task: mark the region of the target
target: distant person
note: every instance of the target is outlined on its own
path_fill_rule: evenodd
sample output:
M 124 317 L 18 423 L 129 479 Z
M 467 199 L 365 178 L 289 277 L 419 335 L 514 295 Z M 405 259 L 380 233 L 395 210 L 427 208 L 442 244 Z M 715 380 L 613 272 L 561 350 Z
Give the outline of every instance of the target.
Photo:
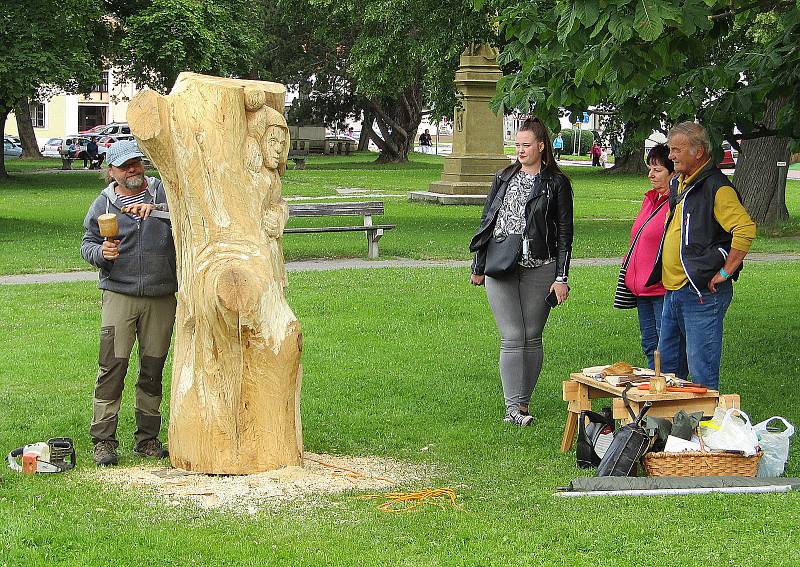
M 651 149 L 647 156 L 648 176 L 652 188 L 646 192 L 639 212 L 632 226 L 624 284 L 636 298 L 636 307 L 638 315 L 642 351 L 647 359 L 649 368 L 654 369 L 654 353 L 658 348 L 664 299 L 666 291 L 660 281 L 650 285 L 646 283 L 650 277 L 657 258 L 669 210 L 669 198 L 670 184 L 675 175 L 673 162 L 669 158 L 669 148 L 663 144 L 658 144 Z M 678 374 L 685 377 L 687 375 L 685 345 L 680 351 Z
M 600 163 L 600 167 L 604 168 L 607 166 L 608 160 L 608 150 L 605 146 L 601 146 L 601 153 L 599 159 Z
M 553 142 L 553 150 L 555 155 L 555 159 L 560 160 L 564 147 L 564 143 L 561 132 L 556 137 Z
M 429 132 L 429 129 L 425 129 L 423 133 L 419 136 L 419 145 L 421 149 L 422 153 L 429 154 L 433 153 L 432 146 L 432 138 Z
M 351 125 L 347 130 L 346 135 L 349 139 L 353 140 L 355 139 L 354 134 L 354 129 Z
M 732 281 L 737 279 L 744 259 L 756 235 L 756 226 L 743 206 L 737 192 L 730 181 L 712 162 L 708 134 L 702 126 L 693 122 L 683 122 L 672 128 L 668 135 L 669 156 L 679 177 L 670 190 L 670 212 L 666 221 L 665 233 L 653 271 L 646 284 L 653 285 L 660 280 L 666 290 L 659 340 L 663 371 L 678 373 L 682 344 L 685 340 L 689 373 L 693 382 L 718 390 L 723 334 L 723 319 L 733 297 Z
M 139 370 L 135 391 L 135 414 L 134 452 L 147 457 L 164 458 L 169 454 L 158 438 L 161 427 L 162 378 L 175 319 L 177 283 L 176 272 L 176 254 L 169 220 L 151 215 L 154 210 L 167 211 L 168 207 L 162 183 L 158 178 L 145 176 L 142 155 L 134 139 L 112 143 L 107 152 L 109 184 L 94 201 L 85 217 L 81 256 L 100 270 L 98 287 L 102 290 L 99 365 L 93 400 L 93 414 L 90 431 L 94 447 L 93 461 L 99 466 L 117 465 L 118 461 L 117 425 L 125 378 L 133 346 L 138 340 Z M 98 217 L 105 213 L 116 213 L 119 234 L 111 240 L 100 235 Z
M 470 250 L 475 253 L 470 281 L 475 286 L 485 285 L 488 301 L 501 337 L 499 369 L 505 403 L 504 422 L 523 427 L 533 423 L 528 407 L 543 364 L 542 333 L 552 307 L 567 301 L 569 290 L 567 280 L 573 240 L 573 206 L 571 183 L 556 164 L 546 127 L 534 117 L 522 123 L 516 137 L 516 162 L 496 175 L 485 205 L 478 230 L 470 244 Z M 517 252 L 505 255 L 502 243 L 507 241 L 514 246 L 508 248 Z M 508 267 L 500 273 L 486 273 L 487 267 Z M 497 263 L 497 258 L 508 259 Z
M 83 157 L 84 163 L 84 169 L 99 169 L 99 165 L 100 163 L 98 155 L 98 146 L 94 138 L 90 138 L 87 144 L 85 153 Z M 88 168 L 87 165 L 87 160 L 88 162 Z
M 600 163 L 601 149 L 595 140 L 592 145 L 590 150 L 590 154 L 592 158 L 592 167 L 599 167 Z

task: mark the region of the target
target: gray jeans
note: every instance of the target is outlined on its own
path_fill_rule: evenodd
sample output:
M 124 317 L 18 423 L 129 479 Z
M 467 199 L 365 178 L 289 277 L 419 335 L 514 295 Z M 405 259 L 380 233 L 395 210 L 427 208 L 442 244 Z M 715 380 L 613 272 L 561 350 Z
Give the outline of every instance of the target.
M 488 301 L 501 337 L 499 367 L 507 412 L 517 410 L 520 405 L 528 406 L 542 367 L 543 358 L 542 333 L 551 308 L 544 301 L 556 276 L 556 262 L 536 268 L 519 267 L 515 273 L 502 278 L 487 277 L 485 281 Z

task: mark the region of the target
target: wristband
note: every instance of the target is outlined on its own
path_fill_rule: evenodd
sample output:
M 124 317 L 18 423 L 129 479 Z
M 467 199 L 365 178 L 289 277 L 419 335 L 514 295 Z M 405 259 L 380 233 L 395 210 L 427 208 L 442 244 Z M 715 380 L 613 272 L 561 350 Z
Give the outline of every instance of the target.
M 564 276 L 559 276 L 555 278 L 555 282 L 560 283 L 564 283 L 566 284 L 568 280 L 568 278 Z
M 725 268 L 720 268 L 719 273 L 721 276 L 727 280 L 728 279 L 731 277 L 731 274 L 727 273 L 724 269 Z

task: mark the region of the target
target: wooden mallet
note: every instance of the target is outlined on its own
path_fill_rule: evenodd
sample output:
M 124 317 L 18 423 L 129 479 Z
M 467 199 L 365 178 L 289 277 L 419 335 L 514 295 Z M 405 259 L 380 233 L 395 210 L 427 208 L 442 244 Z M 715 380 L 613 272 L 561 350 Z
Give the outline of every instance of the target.
M 654 353 L 654 365 L 655 375 L 650 380 L 650 393 L 655 394 L 662 394 L 667 391 L 667 387 L 666 378 L 661 373 L 661 354 L 657 349 Z
M 117 215 L 113 213 L 108 213 L 98 216 L 98 223 L 101 236 L 105 237 L 106 240 L 113 240 L 118 233 Z

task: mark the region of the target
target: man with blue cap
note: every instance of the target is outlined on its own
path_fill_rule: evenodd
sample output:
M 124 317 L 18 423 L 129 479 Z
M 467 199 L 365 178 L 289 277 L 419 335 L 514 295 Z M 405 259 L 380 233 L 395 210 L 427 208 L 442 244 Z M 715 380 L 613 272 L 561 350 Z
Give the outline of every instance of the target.
M 125 376 L 134 342 L 139 342 L 139 371 L 135 396 L 135 417 L 136 423 L 134 452 L 147 457 L 164 458 L 169 454 L 158 438 L 161 426 L 162 375 L 174 325 L 177 287 L 175 250 L 164 189 L 159 178 L 145 176 L 142 155 L 134 139 L 113 143 L 106 153 L 109 184 L 94 201 L 85 218 L 81 255 L 87 262 L 100 269 L 98 286 L 102 292 L 99 367 L 93 402 L 93 415 L 90 431 L 94 444 L 94 462 L 100 466 L 116 465 L 118 461 L 116 432 Z M 118 235 L 104 238 L 100 232 L 98 217 L 108 213 L 116 214 Z

